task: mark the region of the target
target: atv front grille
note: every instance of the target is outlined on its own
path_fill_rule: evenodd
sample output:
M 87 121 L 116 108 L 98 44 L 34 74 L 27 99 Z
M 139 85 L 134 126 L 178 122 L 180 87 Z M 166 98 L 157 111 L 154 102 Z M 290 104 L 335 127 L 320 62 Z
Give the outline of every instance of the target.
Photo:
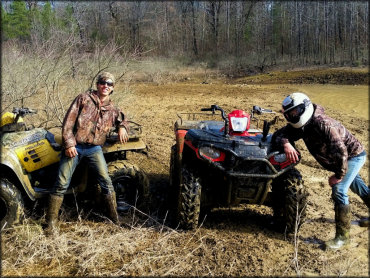
M 229 170 L 232 172 L 238 173 L 253 174 L 261 174 L 268 175 L 273 174 L 272 169 L 268 167 L 268 165 L 265 161 L 261 160 L 244 160 L 236 163 L 234 167 Z
M 268 159 L 264 158 L 243 158 L 232 156 L 227 158 L 224 162 L 220 163 L 214 163 L 213 165 L 215 166 L 225 173 L 230 176 L 237 177 L 251 177 L 270 178 L 274 178 L 278 176 L 286 171 L 292 167 L 287 167 L 279 171 L 276 170 L 274 166 L 270 163 Z

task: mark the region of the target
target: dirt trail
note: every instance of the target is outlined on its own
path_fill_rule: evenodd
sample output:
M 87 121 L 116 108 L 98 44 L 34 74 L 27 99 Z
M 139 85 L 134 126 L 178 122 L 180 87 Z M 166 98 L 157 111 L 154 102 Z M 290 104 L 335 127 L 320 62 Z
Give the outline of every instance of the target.
M 170 147 L 174 144 L 173 125 L 177 112 L 196 112 L 215 103 L 222 107 L 228 112 L 238 108 L 248 111 L 255 105 L 279 111 L 282 99 L 296 88 L 290 85 L 278 85 L 274 86 L 234 84 L 227 84 L 221 81 L 214 81 L 214 83 L 206 84 L 187 82 L 161 85 L 141 84 L 133 87 L 134 93 L 126 98 L 119 99 L 121 106 L 125 108 L 129 118 L 144 125 L 145 139 L 150 148 L 150 159 L 140 156 L 131 156 L 149 175 L 152 188 L 165 190 L 168 182 Z M 215 270 L 213 275 L 225 275 L 228 268 L 231 275 L 296 275 L 292 263 L 294 248 L 292 242 L 284 241 L 284 236 L 271 230 L 269 226 L 272 212 L 270 208 L 251 205 L 234 209 L 218 209 L 209 214 L 202 225 L 201 232 L 207 235 L 214 254 L 213 261 L 203 262 L 201 254 L 199 260 Z M 351 247 L 345 251 L 326 253 L 319 248 L 320 243 L 334 236 L 334 215 L 333 204 L 330 197 L 331 192 L 327 182 L 330 173 L 322 169 L 307 151 L 303 143 L 298 142 L 303 154 L 303 162 L 297 167 L 303 175 L 309 194 L 308 221 L 303 225 L 299 237 L 300 241 L 298 253 L 298 259 L 304 275 L 340 275 L 363 276 L 368 274 L 368 230 L 359 227 L 356 221 L 367 212 L 366 207 L 358 197 L 350 192 L 353 214 Z M 340 120 L 363 142 L 368 150 L 368 121 L 349 112 L 327 108 L 327 113 Z M 360 174 L 368 181 L 368 161 Z M 160 208 L 163 200 L 160 195 L 155 201 Z M 277 128 L 285 124 L 282 116 L 280 116 L 281 121 L 273 128 Z

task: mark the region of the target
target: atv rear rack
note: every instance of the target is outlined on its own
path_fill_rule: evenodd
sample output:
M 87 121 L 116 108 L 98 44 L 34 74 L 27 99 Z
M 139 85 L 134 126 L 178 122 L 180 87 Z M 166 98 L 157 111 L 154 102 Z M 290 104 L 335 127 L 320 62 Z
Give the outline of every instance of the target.
M 129 125 L 129 133 L 128 131 L 129 140 L 134 140 L 141 138 L 142 134 L 142 127 L 141 125 L 137 123 L 132 121 L 128 121 Z M 116 131 L 116 128 L 113 127 L 109 133 L 107 135 L 107 142 L 113 143 L 118 141 L 118 135 Z
M 212 113 L 198 112 L 179 112 L 181 113 L 177 113 L 177 115 L 181 122 L 180 122 L 182 125 L 183 121 L 192 121 L 207 120 L 205 119 L 200 119 L 201 116 L 206 117 L 204 116 L 208 116 L 210 119 L 208 120 L 213 120 L 217 118 L 218 118 L 222 119 L 221 115 Z

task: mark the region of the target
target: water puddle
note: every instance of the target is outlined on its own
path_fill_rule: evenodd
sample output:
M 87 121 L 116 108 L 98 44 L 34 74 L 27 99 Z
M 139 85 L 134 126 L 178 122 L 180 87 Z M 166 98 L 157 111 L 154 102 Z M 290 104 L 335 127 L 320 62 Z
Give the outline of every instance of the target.
M 309 84 L 303 84 L 301 85 L 295 85 L 297 90 L 306 94 L 310 97 L 312 101 L 321 105 L 325 107 L 329 107 L 336 110 L 342 110 L 346 112 L 353 113 L 354 116 L 357 115 L 362 118 L 369 120 L 369 87 L 365 85 L 331 85 Z

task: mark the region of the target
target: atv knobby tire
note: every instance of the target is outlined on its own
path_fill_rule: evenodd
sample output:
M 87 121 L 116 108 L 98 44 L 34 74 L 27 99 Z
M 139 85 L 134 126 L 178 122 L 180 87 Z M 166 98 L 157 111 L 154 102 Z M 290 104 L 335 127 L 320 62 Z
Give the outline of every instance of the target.
M 189 230 L 197 228 L 200 212 L 201 190 L 201 186 L 198 179 L 194 175 L 191 171 L 184 167 L 181 172 L 182 172 L 182 181 L 180 187 L 180 191 L 178 201 L 178 207 L 177 216 L 179 227 L 180 229 Z
M 273 204 L 274 218 L 282 228 L 285 228 L 286 233 L 293 233 L 298 232 L 299 229 L 304 222 L 306 217 L 307 201 L 307 193 L 300 173 L 297 169 L 293 168 L 272 181 Z
M 149 181 L 147 175 L 135 165 L 127 161 L 123 160 L 116 160 L 108 163 L 108 171 L 112 181 L 114 188 L 116 192 L 117 206 L 117 212 L 124 212 L 129 210 L 133 207 L 140 209 L 144 209 L 149 203 Z
M 9 227 L 13 224 L 20 222 L 24 216 L 24 205 L 22 197 L 20 191 L 11 182 L 4 178 L 0 178 L 0 231 L 4 228 Z

